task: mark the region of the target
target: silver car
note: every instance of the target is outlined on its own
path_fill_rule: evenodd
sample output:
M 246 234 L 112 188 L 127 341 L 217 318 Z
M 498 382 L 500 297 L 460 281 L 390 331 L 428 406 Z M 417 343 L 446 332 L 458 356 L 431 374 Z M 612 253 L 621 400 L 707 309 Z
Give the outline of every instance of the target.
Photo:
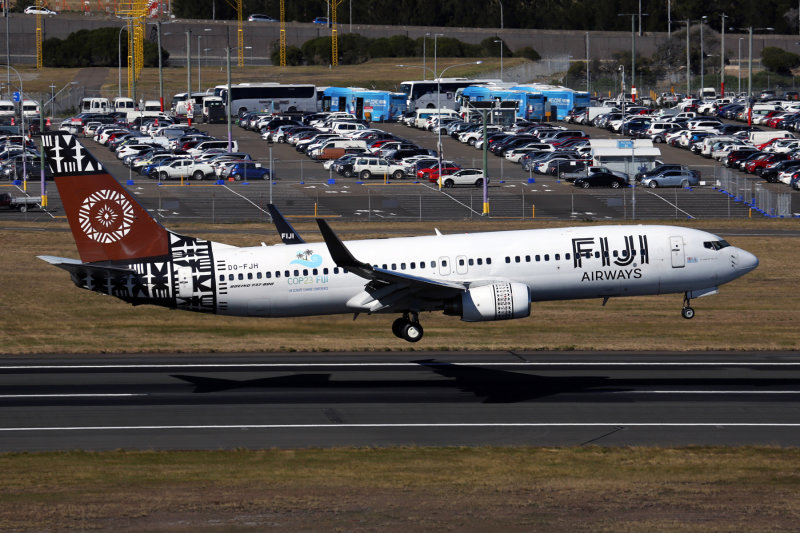
M 700 180 L 700 176 L 697 171 L 684 169 L 678 170 L 666 170 L 656 175 L 645 178 L 641 181 L 642 185 L 652 188 L 661 187 L 686 187 L 699 185 Z

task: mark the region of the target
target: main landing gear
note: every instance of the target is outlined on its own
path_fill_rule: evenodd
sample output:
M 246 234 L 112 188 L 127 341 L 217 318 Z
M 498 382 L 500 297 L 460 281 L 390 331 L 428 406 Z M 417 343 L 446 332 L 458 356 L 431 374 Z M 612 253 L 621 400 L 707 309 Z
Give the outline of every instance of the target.
M 682 311 L 681 312 L 682 316 L 686 319 L 690 319 L 694 317 L 695 313 L 694 309 L 690 305 L 690 300 L 687 293 L 685 293 Z
M 418 320 L 418 313 L 414 312 L 405 312 L 402 317 L 395 320 L 392 325 L 392 331 L 396 336 L 409 342 L 418 342 L 423 336 L 423 329 Z

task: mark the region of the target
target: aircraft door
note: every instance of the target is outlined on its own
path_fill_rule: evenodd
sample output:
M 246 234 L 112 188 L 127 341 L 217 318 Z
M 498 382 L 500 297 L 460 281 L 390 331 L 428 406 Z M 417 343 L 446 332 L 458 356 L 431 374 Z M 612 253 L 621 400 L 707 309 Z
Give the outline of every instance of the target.
M 685 262 L 684 243 L 682 237 L 670 237 L 671 262 L 673 268 L 681 268 L 685 266 Z
M 189 267 L 178 267 L 177 271 L 178 277 L 177 297 L 186 299 L 191 298 L 193 293 L 192 278 L 192 269 Z
M 457 274 L 467 274 L 468 269 L 467 260 L 466 256 L 461 255 L 456 257 L 456 270 Z
M 439 274 L 443 276 L 450 275 L 451 269 L 449 261 L 449 257 L 439 257 Z

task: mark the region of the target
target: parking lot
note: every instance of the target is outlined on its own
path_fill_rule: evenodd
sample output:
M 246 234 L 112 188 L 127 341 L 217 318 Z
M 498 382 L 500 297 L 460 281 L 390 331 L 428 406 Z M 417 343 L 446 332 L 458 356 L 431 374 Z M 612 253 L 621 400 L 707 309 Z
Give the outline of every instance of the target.
M 360 181 L 356 178 L 344 178 L 331 173 L 287 144 L 267 144 L 258 134 L 234 126 L 232 131 L 241 151 L 247 152 L 268 167 L 271 159 L 276 178 L 273 182 L 169 182 L 160 184 L 151 179 L 130 173 L 109 150 L 88 139 L 83 142 L 110 173 L 129 187 L 143 205 L 162 221 L 235 222 L 269 220 L 265 204 L 273 202 L 288 216 L 334 216 L 350 220 L 435 220 L 476 218 L 483 216 L 483 189 L 468 187 L 439 190 L 438 185 L 413 179 Z M 734 196 L 723 193 L 714 187 L 717 173 L 723 170 L 719 164 L 676 148 L 659 144 L 665 162 L 681 163 L 701 170 L 706 185 L 692 189 L 659 189 L 583 190 L 550 176 L 529 174 L 516 165 L 490 154 L 488 158 L 489 175 L 492 180 L 487 190 L 491 218 L 530 219 L 620 220 L 641 219 L 683 220 L 690 218 L 748 217 L 752 211 Z M 481 167 L 482 152 L 446 136 L 442 140 L 444 157 L 467 167 Z M 48 212 L 3 213 L 3 219 L 45 220 L 63 215 L 56 189 L 50 181 L 48 185 Z M 394 123 L 378 123 L 374 125 L 434 150 L 438 141 L 434 134 Z M 226 125 L 203 125 L 202 129 L 219 138 L 226 138 Z M 614 137 L 605 130 L 582 127 L 593 138 Z M 28 194 L 39 195 L 39 181 L 28 182 Z M 745 187 L 761 182 L 759 178 L 746 178 Z

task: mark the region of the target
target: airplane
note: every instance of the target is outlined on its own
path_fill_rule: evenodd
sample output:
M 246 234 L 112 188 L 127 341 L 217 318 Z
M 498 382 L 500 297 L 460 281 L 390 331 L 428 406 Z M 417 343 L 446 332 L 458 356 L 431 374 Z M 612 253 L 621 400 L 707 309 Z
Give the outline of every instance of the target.
M 401 315 L 391 325 L 394 335 L 409 342 L 418 342 L 423 336 L 419 313 L 439 311 L 467 322 L 528 318 L 532 302 L 597 298 L 605 305 L 610 298 L 639 295 L 684 294 L 682 317 L 689 319 L 695 315 L 690 299 L 717 293 L 718 287 L 755 269 L 758 258 L 711 233 L 690 228 L 653 225 L 612 225 L 457 234 L 342 241 L 324 219 L 316 219 L 324 242 L 237 247 L 176 233 L 160 225 L 115 178 L 111 176 L 71 134 L 60 132 L 43 135 L 43 144 L 81 260 L 48 256 L 40 258 L 69 272 L 76 286 L 116 297 L 133 305 L 150 304 L 190 311 L 240 316 L 282 317 L 353 313 L 387 313 Z

